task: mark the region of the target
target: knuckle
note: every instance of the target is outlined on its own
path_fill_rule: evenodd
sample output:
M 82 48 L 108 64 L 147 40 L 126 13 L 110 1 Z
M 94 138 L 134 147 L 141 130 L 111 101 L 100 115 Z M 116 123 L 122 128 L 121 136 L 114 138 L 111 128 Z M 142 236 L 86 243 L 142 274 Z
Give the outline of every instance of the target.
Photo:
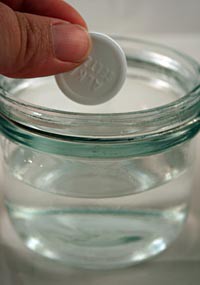
M 17 12 L 16 15 L 18 23 L 20 30 L 20 48 L 18 53 L 16 57 L 16 64 L 18 67 L 18 73 L 24 74 L 28 67 L 32 68 L 36 65 L 38 65 L 41 58 L 46 56 L 50 53 L 49 40 L 49 36 L 48 25 L 41 25 L 33 18 L 34 16 Z
M 5 5 L 0 2 L 0 72 L 9 72 L 12 68 L 15 61 L 16 56 L 15 55 L 17 51 L 18 51 L 20 46 L 18 38 L 19 33 L 19 29 L 17 24 L 15 15 L 14 11 Z

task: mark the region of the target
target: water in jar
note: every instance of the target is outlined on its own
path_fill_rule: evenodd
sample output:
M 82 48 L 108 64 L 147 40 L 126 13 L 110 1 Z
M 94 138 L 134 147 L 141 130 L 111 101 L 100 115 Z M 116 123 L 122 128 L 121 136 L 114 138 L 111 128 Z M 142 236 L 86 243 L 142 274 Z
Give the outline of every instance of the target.
M 188 203 L 192 181 L 192 165 L 193 157 L 190 150 L 191 142 L 182 144 L 162 153 L 144 157 L 114 159 L 98 159 L 74 158 L 38 152 L 29 148 L 16 145 L 4 138 L 4 188 L 6 199 L 6 206 L 13 225 L 18 234 L 28 248 L 46 257 L 74 266 L 79 266 L 87 268 L 108 268 L 121 267 L 147 259 L 164 250 L 180 233 L 187 215 Z

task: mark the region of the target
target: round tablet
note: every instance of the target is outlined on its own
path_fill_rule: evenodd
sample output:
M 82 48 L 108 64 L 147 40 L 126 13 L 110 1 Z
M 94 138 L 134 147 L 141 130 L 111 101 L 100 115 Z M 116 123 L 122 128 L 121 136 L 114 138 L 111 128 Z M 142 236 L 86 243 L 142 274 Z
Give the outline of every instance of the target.
M 103 103 L 109 100 L 116 95 L 123 85 L 126 78 L 127 66 L 126 58 L 124 53 L 122 49 L 116 41 L 106 35 L 99 33 L 90 33 L 92 41 L 92 49 L 90 54 L 87 60 L 81 65 L 72 71 L 56 75 L 56 81 L 59 87 L 66 96 L 72 100 L 78 103 L 88 105 L 95 105 Z

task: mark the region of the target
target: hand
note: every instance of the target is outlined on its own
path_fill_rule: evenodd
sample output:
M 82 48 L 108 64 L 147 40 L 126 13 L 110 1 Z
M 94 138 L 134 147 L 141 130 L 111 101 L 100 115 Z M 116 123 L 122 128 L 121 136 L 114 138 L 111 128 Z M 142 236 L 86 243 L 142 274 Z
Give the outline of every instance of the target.
M 0 2 L 0 74 L 10 77 L 17 78 L 24 78 L 46 76 L 69 71 L 77 66 L 86 59 L 91 47 L 91 42 L 87 31 L 87 27 L 85 22 L 78 12 L 68 4 L 61 0 L 4 0 Z

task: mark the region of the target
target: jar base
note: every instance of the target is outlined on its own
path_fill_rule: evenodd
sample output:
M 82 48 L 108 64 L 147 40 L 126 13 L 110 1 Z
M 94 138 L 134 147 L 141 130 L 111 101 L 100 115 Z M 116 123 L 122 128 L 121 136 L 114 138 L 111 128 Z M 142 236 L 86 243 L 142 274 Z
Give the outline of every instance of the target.
M 69 266 L 90 269 L 111 269 L 124 267 L 144 261 L 160 253 L 166 249 L 171 242 L 175 240 L 181 230 L 186 217 L 186 211 L 181 207 L 176 207 L 163 211 L 152 210 L 124 211 L 107 211 L 106 209 L 98 210 L 66 209 L 42 210 L 43 211 L 26 209 L 9 205 L 8 210 L 15 229 L 27 247 L 37 253 L 43 256 L 66 264 Z

